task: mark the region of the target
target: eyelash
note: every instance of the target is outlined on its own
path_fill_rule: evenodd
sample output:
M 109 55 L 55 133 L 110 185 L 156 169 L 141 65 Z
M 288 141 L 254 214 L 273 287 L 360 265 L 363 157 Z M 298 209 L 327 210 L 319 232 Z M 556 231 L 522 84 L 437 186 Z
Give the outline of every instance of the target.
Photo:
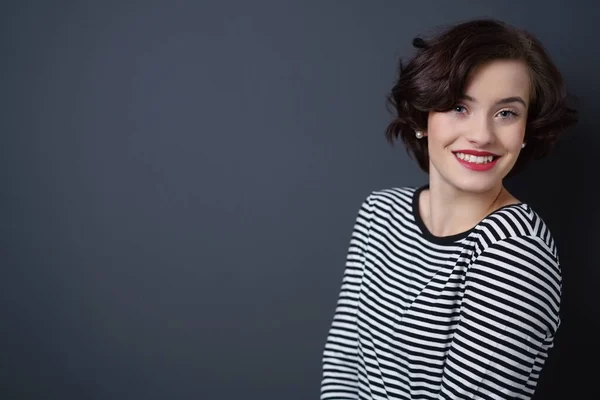
M 512 114 L 509 116 L 504 117 L 502 118 L 508 119 L 516 117 L 519 115 L 517 112 L 511 109 L 505 109 L 498 112 L 501 113 L 506 112 Z M 457 109 L 461 108 L 465 110 L 466 110 L 466 107 L 462 105 L 457 105 L 455 106 L 454 106 L 453 110 L 458 113 L 462 113 Z
M 508 112 L 507 113 L 513 114 L 510 116 L 506 118 L 512 118 L 518 116 L 518 113 L 514 112 L 516 111 L 510 110 L 502 110 L 498 113 Z

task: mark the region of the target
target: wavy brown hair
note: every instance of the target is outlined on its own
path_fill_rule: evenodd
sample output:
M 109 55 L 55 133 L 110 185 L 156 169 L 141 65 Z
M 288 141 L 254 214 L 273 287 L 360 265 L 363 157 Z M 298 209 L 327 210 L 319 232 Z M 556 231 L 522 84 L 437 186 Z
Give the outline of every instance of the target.
M 531 81 L 530 107 L 528 111 L 525 138 L 527 145 L 521 152 L 516 164 L 507 176 L 512 176 L 521 170 L 530 160 L 543 158 L 549 154 L 560 135 L 577 122 L 577 111 L 567 105 L 567 92 L 561 74 L 538 39 L 529 33 L 497 20 L 483 19 L 460 23 L 429 39 L 413 38 L 413 45 L 416 49 L 415 55 L 405 64 L 399 62 L 399 76 L 387 98 L 388 107 L 393 109 L 394 118 L 385 130 L 386 138 L 393 145 L 395 139 L 402 139 L 410 156 L 414 157 L 425 172 L 429 173 L 429 160 L 426 135 L 423 139 L 416 139 L 415 130 L 427 131 L 428 111 L 446 112 L 457 104 L 462 97 L 470 74 L 477 66 L 490 61 L 502 59 L 522 60 L 529 66 Z

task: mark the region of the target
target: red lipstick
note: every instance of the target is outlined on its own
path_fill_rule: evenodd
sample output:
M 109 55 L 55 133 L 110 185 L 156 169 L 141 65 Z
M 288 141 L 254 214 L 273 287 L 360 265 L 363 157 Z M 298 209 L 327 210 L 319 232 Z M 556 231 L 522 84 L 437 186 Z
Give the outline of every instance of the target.
M 488 152 L 484 152 L 472 150 L 458 150 L 460 151 L 453 152 L 457 161 L 462 165 L 467 168 L 471 170 L 478 171 L 487 171 L 493 168 L 497 162 L 499 156 L 493 153 Z M 490 162 L 482 163 L 480 164 L 468 161 L 458 158 L 457 153 L 469 154 L 469 155 L 485 157 L 490 156 L 494 156 L 494 159 Z

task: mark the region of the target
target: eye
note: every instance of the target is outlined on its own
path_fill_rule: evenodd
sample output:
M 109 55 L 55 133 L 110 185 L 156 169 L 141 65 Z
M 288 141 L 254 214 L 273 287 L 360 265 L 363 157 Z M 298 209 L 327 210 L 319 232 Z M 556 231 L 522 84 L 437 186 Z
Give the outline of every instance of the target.
M 509 119 L 518 116 L 518 115 L 515 111 L 509 110 L 503 110 L 498 113 L 498 115 L 501 117 L 505 119 Z
M 462 105 L 457 105 L 453 107 L 453 111 L 459 113 L 463 113 L 467 111 L 465 107 Z

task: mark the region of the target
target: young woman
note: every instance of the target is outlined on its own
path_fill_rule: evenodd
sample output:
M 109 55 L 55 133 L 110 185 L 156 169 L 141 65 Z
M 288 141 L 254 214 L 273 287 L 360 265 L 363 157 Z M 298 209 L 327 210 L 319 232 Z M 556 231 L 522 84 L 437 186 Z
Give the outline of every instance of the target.
M 538 40 L 529 34 L 495 20 L 476 20 L 457 25 L 428 40 L 415 38 L 416 55 L 406 64 L 400 64 L 400 75 L 388 98 L 396 116 L 385 131 L 390 142 L 399 137 L 429 176 L 429 183 L 420 187 L 387 188 L 370 193 L 361 206 L 352 232 L 340 294 L 324 350 L 321 399 L 530 399 L 560 323 L 561 272 L 557 250 L 549 229 L 530 206 L 517 200 L 503 185 L 504 178 L 518 172 L 529 160 L 546 156 L 560 134 L 577 121 L 575 111 L 566 105 L 566 92 L 561 75 Z

